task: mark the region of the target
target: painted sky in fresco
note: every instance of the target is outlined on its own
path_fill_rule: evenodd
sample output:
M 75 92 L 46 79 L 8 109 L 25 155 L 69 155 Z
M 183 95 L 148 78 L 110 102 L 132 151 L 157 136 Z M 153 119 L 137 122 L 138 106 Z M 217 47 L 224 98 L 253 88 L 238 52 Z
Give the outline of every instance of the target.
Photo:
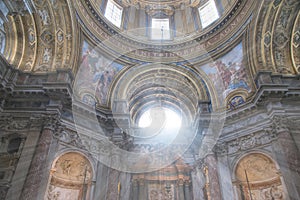
M 77 85 L 81 91 L 87 91 L 90 95 L 95 97 L 96 101 L 98 101 L 101 105 L 105 105 L 108 100 L 108 93 L 111 85 L 114 79 L 117 74 L 124 66 L 111 60 L 103 55 L 88 43 L 84 40 L 82 50 L 81 63 L 79 71 L 79 77 L 77 80 Z M 86 95 L 81 95 L 84 101 L 86 100 Z M 91 102 L 85 102 L 89 104 Z
M 200 67 L 200 69 L 206 73 L 211 80 L 215 87 L 217 92 L 220 99 L 226 98 L 231 92 L 237 89 L 244 89 L 249 92 L 251 91 L 250 80 L 249 76 L 246 70 L 245 64 L 243 60 L 243 48 L 242 43 L 238 44 L 238 45 L 225 55 L 213 62 Z

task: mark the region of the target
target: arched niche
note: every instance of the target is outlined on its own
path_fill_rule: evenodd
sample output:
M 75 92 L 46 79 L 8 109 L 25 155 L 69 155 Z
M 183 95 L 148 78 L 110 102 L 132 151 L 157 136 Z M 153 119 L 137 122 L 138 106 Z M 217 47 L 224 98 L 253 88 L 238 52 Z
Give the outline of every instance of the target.
M 272 159 L 265 155 L 261 153 L 251 153 L 241 158 L 238 162 L 235 168 L 235 178 L 234 184 L 236 191 L 237 199 L 244 200 L 265 200 L 263 199 L 281 200 L 286 199 L 285 197 L 283 183 L 281 178 L 279 168 L 278 170 L 276 163 Z
M 68 152 L 58 157 L 53 163 L 52 167 L 50 171 L 50 176 L 46 194 L 45 195 L 45 199 L 58 200 L 77 200 L 86 199 L 86 200 L 90 199 L 90 191 L 93 173 L 91 163 L 86 157 L 79 153 L 75 152 Z

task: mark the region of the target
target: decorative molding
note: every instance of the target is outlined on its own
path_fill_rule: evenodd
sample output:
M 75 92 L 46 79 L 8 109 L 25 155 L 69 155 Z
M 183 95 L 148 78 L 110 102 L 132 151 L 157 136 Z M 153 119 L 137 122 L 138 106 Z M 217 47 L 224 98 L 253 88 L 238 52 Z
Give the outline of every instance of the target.
M 219 155 L 232 154 L 245 151 L 263 146 L 264 145 L 269 144 L 276 139 L 276 134 L 271 130 L 265 130 L 255 133 L 254 133 L 232 140 L 217 144 L 215 147 L 214 151 Z

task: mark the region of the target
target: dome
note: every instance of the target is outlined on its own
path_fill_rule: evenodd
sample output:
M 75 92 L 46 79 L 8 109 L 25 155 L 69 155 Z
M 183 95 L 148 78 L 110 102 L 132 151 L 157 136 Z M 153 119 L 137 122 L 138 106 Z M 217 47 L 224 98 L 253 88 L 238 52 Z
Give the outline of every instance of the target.
M 173 1 L 165 0 L 158 1 L 154 0 L 149 0 L 133 1 L 129 0 L 121 1 L 108 0 L 106 1 L 92 1 L 88 3 L 90 11 L 104 20 L 110 28 L 115 30 L 117 32 L 145 42 L 161 42 L 162 40 L 166 43 L 171 42 L 185 40 L 187 36 L 193 38 L 204 32 L 217 26 L 223 20 L 230 15 L 231 15 L 241 6 L 241 2 L 236 0 L 208 0 L 204 1 L 196 0 L 191 1 L 185 0 L 177 0 Z

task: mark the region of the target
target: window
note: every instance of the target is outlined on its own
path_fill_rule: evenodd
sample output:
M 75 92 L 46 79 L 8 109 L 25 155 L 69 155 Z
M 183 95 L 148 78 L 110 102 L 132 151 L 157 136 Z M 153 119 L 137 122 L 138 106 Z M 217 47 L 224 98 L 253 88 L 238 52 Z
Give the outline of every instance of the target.
M 156 40 L 166 40 L 171 39 L 170 35 L 170 31 L 169 26 L 170 26 L 169 21 L 169 19 L 158 19 L 154 18 L 152 19 L 151 34 L 151 39 Z
M 10 154 L 17 153 L 19 150 L 21 143 L 22 139 L 18 137 L 19 138 L 15 138 L 10 140 L 8 145 L 7 152 Z
M 105 17 L 112 23 L 116 26 L 120 28 L 122 20 L 122 11 L 123 11 L 122 7 L 118 5 L 112 0 L 108 0 L 105 12 Z
M 202 28 L 205 28 L 215 21 L 219 18 L 219 14 L 214 0 L 209 0 L 208 2 L 203 5 L 204 6 L 199 7 L 199 13 L 202 26 Z
M 138 126 L 142 128 L 153 126 L 155 126 L 159 124 L 163 126 L 168 129 L 177 128 L 179 128 L 180 127 L 182 122 L 181 115 L 173 111 L 173 110 L 162 107 L 155 107 L 149 109 L 141 115 L 141 116 L 138 121 Z

